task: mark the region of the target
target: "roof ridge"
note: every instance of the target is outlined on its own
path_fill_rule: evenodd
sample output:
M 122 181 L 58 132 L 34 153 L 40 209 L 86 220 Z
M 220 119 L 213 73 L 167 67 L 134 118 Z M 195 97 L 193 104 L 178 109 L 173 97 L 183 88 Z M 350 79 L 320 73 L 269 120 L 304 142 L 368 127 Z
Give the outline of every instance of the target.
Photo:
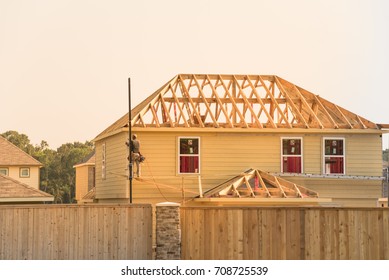
M 0 141 L 2 140 L 9 145 L 25 155 L 29 158 L 36 162 L 38 164 L 34 164 L 37 165 L 42 166 L 44 165 L 32 156 L 18 147 L 14 144 L 4 137 L 0 135 Z M 32 164 L 27 164 L 30 165 Z

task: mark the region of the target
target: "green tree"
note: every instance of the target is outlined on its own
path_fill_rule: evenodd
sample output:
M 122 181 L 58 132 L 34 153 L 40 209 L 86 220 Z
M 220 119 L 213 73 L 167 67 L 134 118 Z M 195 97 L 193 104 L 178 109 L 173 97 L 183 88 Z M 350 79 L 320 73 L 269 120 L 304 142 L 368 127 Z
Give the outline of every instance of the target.
M 383 152 L 383 161 L 389 161 L 389 149 L 385 149 Z
M 51 179 L 49 183 L 53 185 L 53 186 L 62 190 L 61 197 L 63 203 L 72 203 L 74 199 L 75 193 L 75 170 L 73 166 L 78 163 L 93 151 L 94 147 L 92 143 L 88 141 L 84 143 L 77 142 L 64 144 L 59 147 L 49 165 L 49 176 Z
M 21 149 L 25 152 L 31 155 L 32 155 L 34 150 L 34 146 L 30 143 L 30 140 L 27 135 L 18 133 L 19 132 L 11 130 L 1 134 L 1 136 L 2 136 L 10 142 Z

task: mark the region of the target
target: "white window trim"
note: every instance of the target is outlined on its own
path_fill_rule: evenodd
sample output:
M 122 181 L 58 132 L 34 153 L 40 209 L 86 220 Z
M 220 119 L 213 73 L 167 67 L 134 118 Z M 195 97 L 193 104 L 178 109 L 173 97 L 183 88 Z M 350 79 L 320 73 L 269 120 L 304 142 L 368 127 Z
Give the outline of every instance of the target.
M 199 136 L 180 136 L 178 137 L 177 150 L 177 174 L 180 175 L 200 175 L 201 173 L 201 140 Z M 180 155 L 181 157 L 180 150 L 180 140 L 182 139 L 198 139 L 198 154 L 192 155 L 193 157 L 197 156 L 199 160 L 198 162 L 199 168 L 197 169 L 199 169 L 197 173 L 181 173 L 180 170 Z M 188 156 L 188 154 L 183 154 L 183 156 Z M 189 156 L 191 156 L 190 153 Z
M 20 167 L 19 172 L 19 177 L 22 178 L 29 178 L 30 176 L 30 168 L 28 167 Z M 22 176 L 22 170 L 28 170 L 28 175 L 26 176 Z
M 301 140 L 301 155 L 286 155 L 284 156 L 293 157 L 301 157 L 301 173 L 303 173 L 304 173 L 304 160 L 303 153 L 304 155 L 303 149 L 304 145 L 303 144 L 303 137 L 281 137 L 280 142 L 281 140 L 280 150 L 281 150 L 280 154 L 281 154 L 280 160 L 281 169 L 281 173 L 284 173 L 283 168 L 283 156 L 284 158 L 283 151 L 283 140 L 288 139 L 290 140 L 291 139 Z M 296 174 L 300 174 L 300 173 L 296 173 Z M 295 173 L 294 171 L 293 173 Z
M 327 175 L 346 175 L 346 148 L 345 150 L 346 144 L 346 139 L 343 137 L 323 137 L 322 146 L 322 174 Z M 343 158 L 343 173 L 326 173 L 325 170 L 325 158 L 328 157 L 338 157 Z M 342 156 L 336 155 L 326 155 L 325 152 L 325 141 L 327 140 L 343 140 L 343 154 Z
M 5 167 L 0 167 L 0 170 L 5 170 L 6 171 L 5 174 L 6 172 L 5 176 L 9 176 L 9 168 Z
M 103 181 L 104 180 L 106 179 L 106 143 L 103 143 L 102 146 L 102 171 L 101 175 Z

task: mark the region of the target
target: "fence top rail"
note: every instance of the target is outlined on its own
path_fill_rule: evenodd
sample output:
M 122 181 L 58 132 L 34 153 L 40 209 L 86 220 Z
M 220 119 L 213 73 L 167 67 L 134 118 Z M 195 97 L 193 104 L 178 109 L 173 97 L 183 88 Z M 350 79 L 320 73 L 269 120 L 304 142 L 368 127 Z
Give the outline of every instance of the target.
M 195 210 L 193 209 L 202 210 L 200 209 L 209 210 L 235 210 L 239 209 L 244 210 L 275 210 L 277 209 L 282 210 L 286 209 L 295 210 L 317 210 L 326 211 L 330 210 L 335 211 L 348 210 L 371 211 L 378 211 L 376 210 L 385 211 L 389 211 L 389 207 L 331 207 L 309 206 L 305 206 L 307 207 L 301 206 L 260 206 L 250 205 L 244 206 L 240 205 L 218 206 L 217 205 L 213 206 L 197 206 L 191 205 L 193 206 L 181 206 L 180 208 L 183 210 Z
M 118 204 L 110 203 L 110 204 L 97 203 L 95 204 L 10 204 L 0 205 L 0 209 L 5 208 L 46 208 L 44 209 L 51 208 L 148 208 L 152 208 L 152 204 Z

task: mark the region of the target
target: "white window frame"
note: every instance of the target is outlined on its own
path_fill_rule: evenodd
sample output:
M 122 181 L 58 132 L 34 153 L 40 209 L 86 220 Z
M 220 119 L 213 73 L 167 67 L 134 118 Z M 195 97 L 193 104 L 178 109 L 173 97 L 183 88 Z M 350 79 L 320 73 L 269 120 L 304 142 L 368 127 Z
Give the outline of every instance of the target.
M 5 174 L 0 172 L 0 174 L 2 174 L 6 176 L 9 176 L 9 168 L 5 167 L 0 167 L 0 171 L 3 170 L 5 171 Z
M 20 167 L 19 172 L 19 177 L 22 178 L 29 178 L 30 176 L 30 168 L 28 167 Z M 25 171 L 26 169 L 28 174 L 27 175 L 23 175 L 23 171 Z
M 298 174 L 304 173 L 304 166 L 303 161 L 304 163 L 303 153 L 304 155 L 303 149 L 304 145 L 303 144 L 303 137 L 281 137 L 281 143 L 280 147 L 281 151 L 281 164 L 280 162 L 281 168 L 281 173 L 283 173 L 284 172 L 283 167 L 283 160 L 284 156 L 291 157 L 301 157 L 301 173 L 295 173 Z M 291 139 L 301 140 L 301 154 L 299 155 L 284 155 L 283 152 L 283 140 L 293 140 Z
M 102 146 L 102 171 L 101 175 L 103 181 L 104 180 L 106 179 L 106 143 L 103 143 Z
M 199 175 L 201 170 L 201 140 L 199 136 L 180 136 L 178 137 L 177 150 L 177 156 L 178 154 L 177 161 L 177 173 L 180 175 Z M 189 154 L 182 154 L 181 156 L 180 149 L 180 145 L 181 139 L 197 139 L 198 141 L 198 154 L 191 155 L 194 157 L 198 157 L 198 172 L 196 173 L 184 173 L 180 172 L 180 157 L 183 156 L 192 156 Z
M 343 137 L 323 137 L 322 146 L 322 174 L 327 175 L 345 175 L 346 173 L 346 139 Z M 343 173 L 326 173 L 326 169 L 325 158 L 328 157 L 336 157 L 343 158 Z M 338 155 L 326 155 L 325 152 L 325 141 L 327 140 L 343 140 L 343 154 L 342 156 Z

